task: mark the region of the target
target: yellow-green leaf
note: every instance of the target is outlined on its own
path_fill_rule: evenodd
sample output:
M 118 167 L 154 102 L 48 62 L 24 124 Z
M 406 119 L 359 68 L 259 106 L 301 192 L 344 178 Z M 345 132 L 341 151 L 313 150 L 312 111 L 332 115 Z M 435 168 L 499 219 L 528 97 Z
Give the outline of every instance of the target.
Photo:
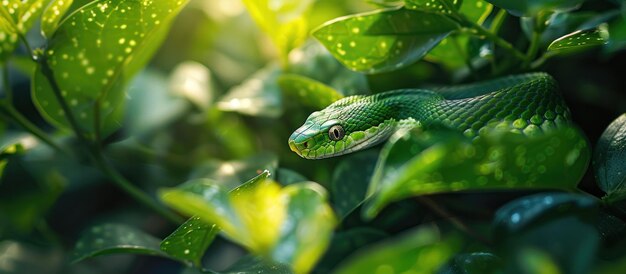
M 278 262 L 288 264 L 298 273 L 308 273 L 328 246 L 336 222 L 334 214 L 327 202 L 327 194 L 322 187 L 314 183 L 296 183 L 283 188 L 275 182 L 268 179 L 269 174 L 267 171 L 229 192 L 220 187 L 217 183 L 209 180 L 194 180 L 176 188 L 161 190 L 161 199 L 174 208 L 186 214 L 193 214 L 207 222 L 215 223 L 229 239 L 244 246 L 254 253 Z
M 52 0 L 44 11 L 42 15 L 41 22 L 41 31 L 43 36 L 48 38 L 51 37 L 56 30 L 61 20 L 73 2 L 73 0 Z
M 19 35 L 23 35 L 30 29 L 32 25 L 38 18 L 41 13 L 46 2 L 46 0 L 27 0 L 23 1 L 19 0 L 3 0 L 0 9 L 0 62 L 4 61 L 9 56 L 14 52 L 19 40 Z

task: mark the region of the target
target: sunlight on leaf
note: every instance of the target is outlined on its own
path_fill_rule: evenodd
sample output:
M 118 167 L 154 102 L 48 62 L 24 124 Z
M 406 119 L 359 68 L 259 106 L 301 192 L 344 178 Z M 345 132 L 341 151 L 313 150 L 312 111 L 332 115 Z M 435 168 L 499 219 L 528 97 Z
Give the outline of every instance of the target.
M 622 114 L 607 127 L 599 139 L 593 157 L 593 162 L 594 172 L 598 182 L 598 185 L 607 195 L 606 199 L 613 201 L 624 199 L 626 195 L 626 163 L 624 160 L 626 156 L 626 114 Z
M 278 166 L 278 160 L 277 156 L 271 153 L 260 153 L 240 160 L 226 161 L 220 161 L 213 159 L 207 161 L 199 164 L 191 173 L 188 179 L 194 179 L 207 178 L 219 183 L 223 189 L 232 189 L 238 186 L 249 178 L 254 177 L 260 174 L 264 171 L 269 171 L 270 174 L 268 178 L 272 178 Z
M 171 74 L 170 84 L 170 88 L 173 93 L 188 100 L 202 110 L 207 110 L 213 102 L 214 91 L 212 85 L 212 79 L 210 70 L 205 66 L 203 64 L 191 61 L 187 61 L 176 66 Z
M 583 134 L 575 128 L 562 128 L 542 135 L 530 138 L 519 134 L 497 131 L 481 134 L 479 138 L 473 141 L 460 133 L 450 130 L 424 130 L 416 129 L 395 135 L 383 149 L 368 191 L 368 198 L 364 210 L 366 217 L 372 217 L 388 203 L 412 196 L 435 193 L 485 189 L 524 189 L 551 188 L 574 189 L 585 171 L 589 160 L 590 148 Z
M 548 52 L 556 52 L 558 53 L 575 51 L 592 47 L 603 45 L 607 43 L 609 38 L 609 34 L 606 25 L 602 25 L 596 29 L 586 30 L 582 30 L 574 32 L 557 39 L 551 43 L 548 47 Z
M 246 247 L 256 254 L 266 257 L 278 262 L 289 264 L 298 273 L 308 272 L 327 248 L 335 223 L 334 213 L 328 204 L 325 189 L 314 183 L 298 183 L 282 188 L 270 179 L 267 171 L 229 192 L 220 187 L 213 181 L 202 179 L 188 182 L 176 188 L 160 190 L 160 198 L 171 206 L 187 214 L 193 214 L 205 221 L 215 223 L 229 239 Z
M 160 249 L 169 255 L 182 261 L 186 261 L 197 267 L 201 265 L 201 260 L 206 250 L 213 240 L 219 231 L 216 225 L 207 223 L 196 217 L 191 217 L 171 234 L 164 239 L 160 244 Z
M 296 98 L 301 105 L 307 106 L 316 109 L 321 109 L 344 97 L 334 89 L 320 82 L 306 77 L 294 74 L 284 74 L 278 77 L 278 83 L 283 93 L 293 98 Z
M 342 274 L 355 273 L 411 273 L 422 274 L 433 273 L 455 253 L 459 247 L 459 241 L 454 238 L 448 238 L 442 239 L 436 229 L 428 227 L 406 233 L 393 239 L 360 250 L 354 255 L 345 260 L 343 264 L 339 266 L 334 273 Z
M 217 103 L 217 107 L 223 111 L 232 111 L 247 115 L 269 117 L 276 118 L 282 114 L 282 100 L 279 87 L 276 79 L 280 75 L 281 71 L 276 65 L 271 64 L 258 71 L 240 85 L 231 88 Z
M 105 224 L 103 225 L 93 226 L 82 235 L 76 244 L 71 260 L 75 263 L 85 259 L 98 256 L 111 254 L 130 253 L 168 257 L 166 253 L 162 252 L 159 248 L 159 239 L 145 233 L 135 228 L 129 226 L 118 224 Z
M 65 14 L 72 4 L 74 0 L 52 0 L 43 12 L 41 20 L 41 31 L 43 36 L 47 38 L 51 38 L 58 27 L 61 20 Z
M 241 258 L 234 264 L 229 267 L 225 270 L 218 272 L 221 274 L 233 274 L 254 273 L 265 274 L 263 273 L 272 274 L 292 274 L 293 272 L 289 266 L 285 264 L 270 262 L 261 258 L 248 255 Z
M 401 68 L 409 65 L 420 59 L 452 31 L 459 27 L 454 22 L 442 15 L 404 9 L 388 9 L 341 17 L 326 23 L 313 32 L 313 36 L 317 39 L 341 62 L 347 67 L 353 70 L 369 73 L 376 73 L 389 71 Z
M 97 0 L 82 7 L 70 15 L 63 21 L 49 41 L 44 56 L 52 71 L 60 89 L 60 95 L 66 102 L 82 130 L 92 139 L 105 137 L 120 127 L 125 103 L 124 86 L 144 66 L 160 45 L 168 31 L 171 22 L 188 0 L 169 1 L 161 0 L 143 1 L 125 0 L 121 1 Z M 40 65 L 33 77 L 32 85 L 33 99 L 38 109 L 49 122 L 60 128 L 68 128 L 69 124 Z

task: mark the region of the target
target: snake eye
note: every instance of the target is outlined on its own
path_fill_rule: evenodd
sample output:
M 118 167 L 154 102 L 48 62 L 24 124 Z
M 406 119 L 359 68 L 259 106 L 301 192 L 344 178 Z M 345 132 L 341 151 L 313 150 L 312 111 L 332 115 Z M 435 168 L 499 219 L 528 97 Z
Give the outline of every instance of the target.
M 330 127 L 328 132 L 330 140 L 335 141 L 337 141 L 343 139 L 345 135 L 345 132 L 342 126 L 337 124 Z

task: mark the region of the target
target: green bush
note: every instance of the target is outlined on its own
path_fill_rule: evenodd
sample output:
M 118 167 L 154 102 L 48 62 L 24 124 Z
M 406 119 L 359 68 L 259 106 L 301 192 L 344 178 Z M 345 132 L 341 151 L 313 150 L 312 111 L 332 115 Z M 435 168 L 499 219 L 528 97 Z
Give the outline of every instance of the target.
M 0 9 L 0 63 L 3 72 L 0 112 L 0 273 L 598 273 L 622 273 L 626 267 L 626 124 L 626 98 L 621 70 L 626 58 L 626 1 L 617 0 L 372 0 L 320 1 L 258 0 L 4 0 Z M 449 128 L 415 128 L 399 132 L 382 145 L 347 155 L 320 160 L 306 160 L 291 152 L 286 139 L 311 113 L 347 96 L 373 94 L 401 88 L 438 89 L 532 71 L 545 71 L 557 80 L 575 124 L 533 138 L 512 132 L 479 132 L 475 139 Z

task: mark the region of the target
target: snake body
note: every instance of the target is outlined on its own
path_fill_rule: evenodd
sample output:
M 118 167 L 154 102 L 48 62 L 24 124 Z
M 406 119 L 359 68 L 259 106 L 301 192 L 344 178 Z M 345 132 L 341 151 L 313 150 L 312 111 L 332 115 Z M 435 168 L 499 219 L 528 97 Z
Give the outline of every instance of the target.
M 433 90 L 419 89 L 406 89 L 389 91 L 368 96 L 360 95 L 346 97 L 335 102 L 322 110 L 314 112 L 308 117 L 304 124 L 291 135 L 288 142 L 291 149 L 303 158 L 312 159 L 328 158 L 353 152 L 373 146 L 384 141 L 399 129 L 405 127 L 441 125 L 459 130 L 469 137 L 478 136 L 481 131 L 493 128 L 501 128 L 528 136 L 538 135 L 570 123 L 570 113 L 558 91 L 555 80 L 546 73 L 530 73 L 501 78 L 488 81 Z

